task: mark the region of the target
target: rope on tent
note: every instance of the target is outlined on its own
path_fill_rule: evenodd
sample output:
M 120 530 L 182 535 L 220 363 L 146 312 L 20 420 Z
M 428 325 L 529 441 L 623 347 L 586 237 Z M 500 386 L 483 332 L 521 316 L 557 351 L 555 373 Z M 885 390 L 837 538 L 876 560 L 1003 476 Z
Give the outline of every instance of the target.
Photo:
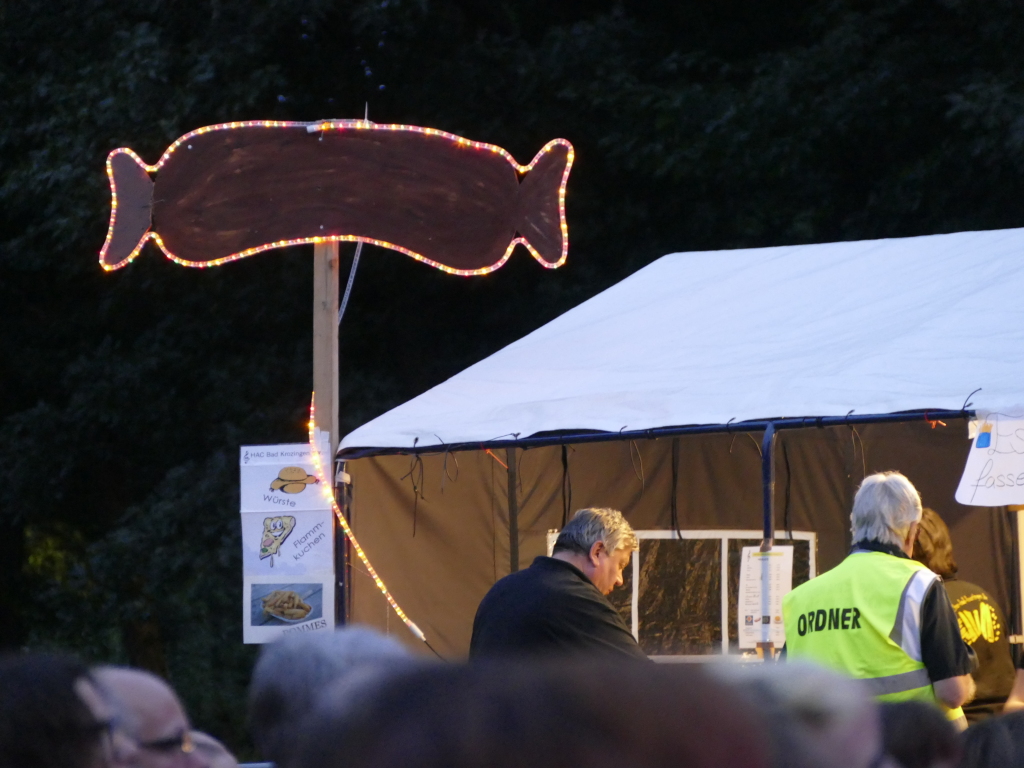
M 849 425 L 852 431 L 851 438 L 854 461 L 857 454 L 857 443 L 860 442 L 860 450 L 862 461 L 862 481 L 866 476 L 866 456 L 863 443 L 863 440 L 855 426 Z
M 400 478 L 400 481 L 409 478 L 411 483 L 414 497 L 413 514 L 413 521 L 412 536 L 415 537 L 417 532 L 418 500 L 422 497 L 425 501 L 425 494 L 423 494 L 424 480 L 424 465 L 420 453 L 416 453 L 411 457 L 409 470 L 405 475 Z M 419 474 L 419 483 L 417 484 L 415 472 L 418 468 Z M 419 437 L 414 438 L 414 449 Z
M 485 448 L 484 452 L 491 457 L 506 470 L 508 469 L 508 465 L 499 458 L 489 448 Z
M 441 492 L 443 495 L 444 489 L 445 478 L 454 483 L 458 480 L 460 469 L 456 454 L 448 449 L 447 445 L 444 444 L 440 437 L 435 434 L 435 438 L 442 444 L 444 454 L 443 465 L 442 469 L 443 473 L 441 480 Z M 448 457 L 450 454 L 455 464 L 455 477 L 452 478 L 448 469 Z
M 628 440 L 631 464 L 635 475 L 641 482 L 641 499 L 645 491 L 645 477 L 644 473 L 642 455 L 638 446 L 634 440 Z M 633 458 L 634 449 L 639 463 L 639 473 L 637 470 L 637 465 Z
M 965 400 L 964 404 L 961 409 L 962 412 L 966 412 L 967 408 L 974 403 L 969 402 L 971 397 L 973 397 L 977 392 L 982 391 L 982 388 L 978 388 L 969 394 Z
M 790 511 L 790 504 L 792 480 L 792 474 L 790 468 L 790 463 L 788 457 L 788 450 L 786 441 L 782 438 L 780 441 L 783 461 L 786 473 L 786 480 L 783 515 L 784 519 L 784 527 L 788 534 L 791 543 L 793 540 L 793 534 Z
M 319 445 L 316 439 L 315 404 L 311 402 L 308 426 L 309 442 L 315 470 L 324 494 L 328 499 L 339 525 L 374 582 L 396 614 L 414 635 L 430 647 L 423 632 L 405 613 L 395 600 L 373 567 L 354 534 L 336 500 L 331 481 L 325 473 Z

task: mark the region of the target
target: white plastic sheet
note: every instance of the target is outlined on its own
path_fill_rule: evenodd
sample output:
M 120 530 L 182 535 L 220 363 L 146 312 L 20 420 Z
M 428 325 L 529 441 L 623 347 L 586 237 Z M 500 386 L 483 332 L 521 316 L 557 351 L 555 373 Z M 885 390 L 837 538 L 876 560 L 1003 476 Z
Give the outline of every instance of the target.
M 974 390 L 974 406 L 1003 411 L 1024 401 L 1024 229 L 881 240 L 711 252 L 678 253 L 666 256 L 456 376 L 355 430 L 342 440 L 342 447 L 406 447 L 492 439 L 555 430 L 582 429 L 614 431 L 780 417 L 880 414 L 917 409 L 960 409 Z

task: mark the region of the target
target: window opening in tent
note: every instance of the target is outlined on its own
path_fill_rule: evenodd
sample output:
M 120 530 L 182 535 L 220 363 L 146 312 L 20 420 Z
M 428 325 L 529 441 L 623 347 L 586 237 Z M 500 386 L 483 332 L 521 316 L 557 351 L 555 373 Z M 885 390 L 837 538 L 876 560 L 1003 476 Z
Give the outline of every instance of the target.
M 740 559 L 743 546 L 759 546 L 764 532 L 757 530 L 636 530 L 641 548 L 632 559 L 628 597 L 617 606 L 624 613 L 622 602 L 628 602 L 628 622 L 642 649 L 654 660 L 667 662 L 704 660 L 723 655 L 756 655 L 752 652 L 743 654 L 738 647 L 737 624 Z M 794 587 L 816 575 L 816 536 L 814 532 L 794 531 L 791 538 L 785 534 L 776 538 L 794 546 Z
M 630 628 L 644 652 L 655 661 L 668 662 L 706 661 L 726 655 L 756 658 L 756 651 L 740 651 L 737 625 L 740 563 L 743 547 L 756 547 L 761 544 L 763 531 L 750 530 L 636 530 L 640 548 L 623 574 L 624 585 L 612 591 L 608 598 Z M 794 531 L 776 537 L 776 544 L 794 547 L 793 588 L 816 576 L 816 532 Z M 551 555 L 559 530 L 547 531 L 547 555 Z

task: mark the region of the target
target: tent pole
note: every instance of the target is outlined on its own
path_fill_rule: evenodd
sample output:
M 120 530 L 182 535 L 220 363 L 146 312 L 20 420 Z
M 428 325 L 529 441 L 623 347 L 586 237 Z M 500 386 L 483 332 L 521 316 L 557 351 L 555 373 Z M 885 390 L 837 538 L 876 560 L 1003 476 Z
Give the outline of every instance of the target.
M 508 504 L 509 542 L 510 574 L 519 571 L 519 539 L 518 516 L 517 481 L 517 470 L 515 448 L 510 447 L 506 449 L 506 455 L 508 486 L 507 494 Z
M 351 609 L 351 567 L 350 544 L 337 520 L 332 518 L 333 526 L 335 530 L 335 553 L 336 627 L 348 623 Z M 351 512 L 353 490 L 351 476 L 346 472 L 346 461 L 339 461 L 335 481 L 335 497 L 342 513 L 351 525 L 353 521 Z
M 774 471 L 773 452 L 776 435 L 776 431 L 774 422 L 769 421 L 765 428 L 761 449 L 763 498 L 763 537 L 759 551 L 766 552 L 772 549 L 774 541 Z
M 776 435 L 776 422 L 768 421 L 765 427 L 761 448 L 763 500 L 763 537 L 759 551 L 763 553 L 771 552 L 774 542 L 774 459 L 773 454 Z M 770 586 L 768 557 L 761 558 L 761 598 L 762 614 L 766 620 L 770 613 Z M 769 625 L 761 624 L 762 640 L 756 644 L 759 657 L 766 661 L 774 660 L 776 656 L 774 643 L 770 638 Z

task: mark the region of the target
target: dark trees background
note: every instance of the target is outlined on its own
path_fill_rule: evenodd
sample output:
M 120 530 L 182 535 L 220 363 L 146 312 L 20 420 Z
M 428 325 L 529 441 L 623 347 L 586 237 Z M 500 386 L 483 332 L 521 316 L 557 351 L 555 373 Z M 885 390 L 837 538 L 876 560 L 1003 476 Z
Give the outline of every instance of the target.
M 311 255 L 307 247 L 270 253 L 214 270 L 181 269 L 148 248 L 129 268 L 107 275 L 96 264 L 110 208 L 103 158 L 114 147 L 130 146 L 151 163 L 177 136 L 202 125 L 236 119 L 360 117 L 368 101 L 371 120 L 427 125 L 506 147 L 524 163 L 551 137 L 569 137 L 578 151 L 568 193 L 571 252 L 566 267 L 550 273 L 520 251 L 500 272 L 479 280 L 450 277 L 392 252 L 367 250 L 342 331 L 342 426 L 351 428 L 452 375 L 666 252 L 923 234 L 1024 225 L 1024 5 L 1006 0 L 912 0 L 805 2 L 782 0 L 495 1 L 447 0 L 267 0 L 80 0 L 74 4 L 0 0 L 0 503 L 5 545 L 0 561 L 0 646 L 73 649 L 91 660 L 135 663 L 168 675 L 184 696 L 197 723 L 246 753 L 241 713 L 254 649 L 240 645 L 240 548 L 237 518 L 237 447 L 244 444 L 302 441 L 311 381 Z

